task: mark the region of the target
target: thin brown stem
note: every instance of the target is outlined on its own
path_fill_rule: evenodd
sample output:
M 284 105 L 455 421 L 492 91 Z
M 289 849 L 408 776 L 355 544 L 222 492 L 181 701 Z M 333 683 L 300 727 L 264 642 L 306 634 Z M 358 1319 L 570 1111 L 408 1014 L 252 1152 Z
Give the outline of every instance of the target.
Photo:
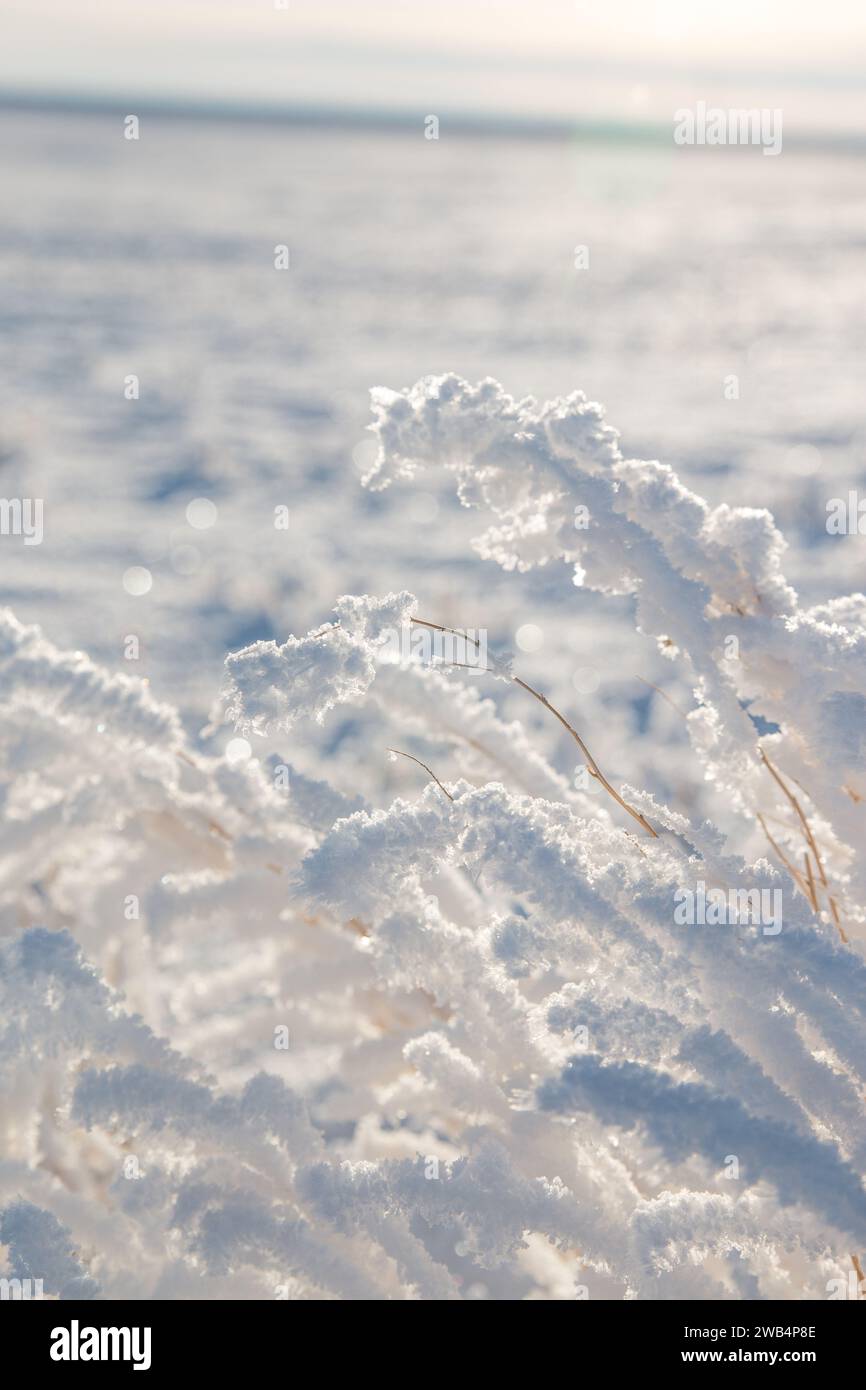
M 818 901 L 814 878 L 811 865 L 811 858 L 807 849 L 804 853 L 804 857 L 807 881 L 809 889 L 809 893 L 812 905 L 814 911 L 818 912 Z
M 804 835 L 814 857 L 821 883 L 826 893 L 832 917 L 843 943 L 848 944 L 848 938 L 842 926 L 836 901 L 830 890 L 821 855 L 810 826 L 798 800 L 788 787 L 781 775 L 772 765 L 763 748 L 759 748 L 760 755 L 768 771 L 787 798 L 799 820 Z
M 529 693 L 548 709 L 571 735 L 586 758 L 588 771 L 595 776 L 611 797 L 629 814 L 635 819 L 650 836 L 658 838 L 657 833 L 645 817 L 626 802 L 604 776 L 581 737 L 569 722 L 551 703 L 544 695 L 517 676 L 512 676 L 513 682 Z
M 453 802 L 455 798 L 447 790 L 437 776 L 424 762 L 410 754 L 398 749 L 388 748 L 388 752 L 405 757 L 423 768 L 444 793 L 449 800 Z
M 822 859 L 807 819 L 797 799 L 787 786 L 781 776 L 771 763 L 764 750 L 760 748 L 759 753 L 768 771 L 789 801 L 802 826 L 803 832 L 814 856 L 822 884 L 827 888 L 827 881 Z
M 757 817 L 771 846 L 795 882 L 805 898 L 810 902 L 810 906 L 814 906 L 809 891 L 807 884 L 799 870 L 792 863 L 770 833 L 763 815 L 758 811 Z
M 657 839 L 657 832 L 640 812 L 629 805 L 609 782 L 577 731 L 550 701 L 548 697 L 517 676 L 512 676 L 512 681 L 530 694 L 549 710 L 562 726 L 568 730 L 587 762 L 587 769 L 592 777 L 596 777 L 607 793 L 643 827 L 647 834 Z M 476 650 L 481 652 L 481 644 L 475 638 L 467 637 L 466 632 L 458 632 L 452 627 L 443 627 L 441 623 L 430 623 L 422 617 L 413 617 L 413 623 L 418 623 L 422 627 L 431 627 L 437 632 L 449 632 L 455 637 L 460 637 L 474 645 Z M 466 666 L 465 662 L 449 662 L 450 666 Z
M 666 692 L 657 685 L 637 674 L 635 678 L 660 695 L 674 710 L 682 719 L 687 720 L 688 716 L 673 700 Z
M 645 817 L 627 803 L 605 778 L 581 737 L 565 717 L 551 703 L 544 695 L 513 674 L 511 680 L 541 703 L 561 724 L 569 733 L 579 746 L 586 759 L 588 772 L 596 778 L 614 800 L 630 815 L 635 819 L 650 836 L 658 838 L 657 833 Z M 451 628 L 425 620 L 413 617 L 411 621 L 438 631 L 450 633 L 472 642 L 479 651 L 481 643 Z M 467 663 L 448 663 L 457 666 L 465 666 Z
M 477 650 L 480 650 L 480 644 L 477 639 L 469 637 L 465 632 L 461 632 L 455 629 L 415 617 L 412 617 L 410 622 L 459 637 L 466 641 L 470 642 L 475 646 Z

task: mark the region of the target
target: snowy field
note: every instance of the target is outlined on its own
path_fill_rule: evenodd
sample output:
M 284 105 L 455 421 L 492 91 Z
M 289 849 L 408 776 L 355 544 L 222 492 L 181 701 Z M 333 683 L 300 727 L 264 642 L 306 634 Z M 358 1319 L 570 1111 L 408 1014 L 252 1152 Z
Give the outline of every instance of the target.
M 5 112 L 0 126 L 0 493 L 45 501 L 42 544 L 1 535 L 0 743 L 0 1030 L 0 1273 L 41 1278 L 54 1295 L 134 1298 L 823 1298 L 865 1253 L 866 926 L 866 536 L 827 534 L 827 501 L 865 491 L 866 195 L 860 159 L 834 152 L 687 149 L 396 129 L 380 131 L 144 116 L 140 141 L 125 141 L 115 115 Z M 420 631 L 411 618 L 484 633 L 490 656 L 514 653 L 504 678 L 390 661 L 387 632 Z M 781 894 L 782 917 L 710 926 L 674 918 L 675 896 L 699 885 Z M 578 390 L 605 406 L 619 445 L 593 410 L 543 404 Z M 586 741 L 587 751 L 508 672 L 542 692 Z M 420 385 L 447 372 L 472 385 L 492 376 L 503 392 Z

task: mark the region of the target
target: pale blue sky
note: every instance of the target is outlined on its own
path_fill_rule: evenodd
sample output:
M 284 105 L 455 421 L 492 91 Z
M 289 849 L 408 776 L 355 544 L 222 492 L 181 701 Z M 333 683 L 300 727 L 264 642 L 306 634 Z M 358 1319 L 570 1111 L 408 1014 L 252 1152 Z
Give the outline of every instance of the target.
M 492 112 L 668 121 L 673 107 L 700 99 L 727 104 L 786 105 L 786 117 L 811 128 L 862 128 L 866 47 L 866 4 L 847 0 L 724 0 L 716 5 L 697 0 L 386 0 L 285 0 L 181 0 L 5 0 L 0 49 L 0 89 L 249 103 Z

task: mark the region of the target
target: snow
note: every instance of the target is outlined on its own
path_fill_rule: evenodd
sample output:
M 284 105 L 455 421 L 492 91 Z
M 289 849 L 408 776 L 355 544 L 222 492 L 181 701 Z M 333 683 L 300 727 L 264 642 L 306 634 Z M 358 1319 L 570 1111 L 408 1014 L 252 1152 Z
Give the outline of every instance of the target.
M 119 243 L 77 213 L 36 300 L 78 326 L 88 258 L 113 251 L 87 384 L 63 377 L 43 442 L 34 429 L 45 367 L 26 328 L 9 363 L 28 408 L 3 428 L 46 477 L 45 537 L 12 571 L 0 620 L 0 1074 L 0 1275 L 39 1278 L 59 1298 L 525 1299 L 822 1298 L 866 1248 L 865 1016 L 866 1012 L 866 613 L 859 537 L 827 538 L 813 480 L 759 479 L 754 402 L 723 432 L 723 399 L 693 411 L 685 373 L 664 375 L 659 399 L 636 378 L 630 339 L 648 334 L 682 363 L 688 316 L 663 268 L 685 194 L 654 165 L 652 233 L 630 280 L 607 283 L 622 316 L 557 317 L 561 284 L 547 271 L 529 288 L 495 238 L 476 251 L 469 204 L 455 234 L 492 320 L 484 352 L 460 335 L 466 309 L 438 261 L 410 148 L 392 135 L 385 207 L 408 215 L 422 240 L 394 234 L 384 257 L 373 207 L 350 229 L 335 214 L 362 145 L 315 133 L 340 174 L 298 188 L 301 272 L 292 313 L 260 294 L 247 217 L 264 236 L 271 195 L 242 133 L 227 127 L 222 230 L 211 244 L 249 317 L 234 329 L 193 247 L 202 129 L 181 130 L 168 184 L 159 159 L 144 168 L 170 239 L 159 294 L 131 251 L 142 190 L 101 153 L 118 186 Z M 136 435 L 115 401 L 106 432 L 129 446 L 100 509 L 85 489 L 107 381 L 131 366 L 108 328 L 120 294 L 141 319 L 135 366 L 150 383 Z M 799 250 L 758 254 L 779 213 L 750 174 L 726 162 L 717 199 L 752 194 L 764 337 L 785 331 Z M 425 623 L 486 633 L 485 670 L 428 664 L 394 636 Z M 701 889 L 782 900 L 781 921 L 680 922 L 676 904 Z M 612 167 L 621 190 L 633 187 L 634 162 L 618 151 L 604 165 L 587 152 L 588 219 L 609 233 L 610 277 L 626 219 L 604 191 Z M 543 266 L 550 250 L 494 141 L 481 193 L 520 223 Z M 785 451 L 802 435 L 809 369 L 797 362 L 794 418 L 768 401 L 761 447 Z M 853 250 L 859 206 L 853 193 L 822 226 L 841 264 Z M 854 412 L 838 380 L 809 404 L 815 438 Z M 322 288 L 342 273 L 355 334 L 321 327 Z M 565 155 L 539 143 L 533 175 L 537 189 L 567 188 Z M 215 377 L 174 376 L 163 360 L 177 333 L 176 360 L 214 351 Z M 811 325 L 818 345 L 854 331 L 847 299 Z M 823 447 L 828 488 L 843 493 L 844 449 Z M 735 349 L 736 322 L 700 366 L 711 377 Z M 501 307 L 523 292 L 532 347 Z M 230 387 L 233 330 L 253 356 Z M 21 117 L 22 138 L 41 149 L 46 118 Z M 136 560 L 153 576 L 147 594 L 123 589 Z M 313 254 L 326 204 L 338 241 Z M 720 268 L 705 290 L 718 308 L 730 288 Z M 362 292 L 353 250 L 379 268 Z M 596 400 L 593 376 L 610 385 L 611 418 Z M 122 655 L 127 634 L 143 640 L 139 665 Z M 292 509 L 288 533 L 271 524 L 281 504 Z M 65 139 L 95 138 L 82 116 Z M 10 220 L 25 218 L 26 199 L 10 198 Z M 151 160 L 174 130 L 157 125 Z
M 708 782 L 735 806 L 738 833 L 726 833 L 624 783 L 608 799 L 575 790 L 542 759 L 521 723 L 503 724 L 492 701 L 389 637 L 418 617 L 412 593 L 338 598 L 333 623 L 230 653 L 218 709 L 234 728 L 266 738 L 373 703 L 386 725 L 476 753 L 472 779 L 426 777 L 413 795 L 369 806 L 276 760 L 207 755 L 188 745 L 180 720 L 139 681 L 111 674 L 3 614 L 4 714 L 10 726 L 7 799 L 41 862 L 34 888 L 50 924 L 9 931 L 2 969 L 8 1148 L 2 1230 L 15 1277 L 43 1277 L 60 1297 L 71 1287 L 155 1297 L 169 1256 L 186 1271 L 181 1287 L 236 1277 L 248 1295 L 289 1278 L 297 1297 L 467 1297 L 461 1266 L 550 1298 L 567 1274 L 577 1298 L 598 1273 L 618 1297 L 675 1296 L 683 1262 L 699 1260 L 705 1296 L 815 1296 L 828 1263 L 866 1242 L 863 1024 L 866 926 L 854 835 L 863 639 L 859 597 L 805 614 L 780 570 L 784 544 L 769 514 L 725 506 L 712 510 L 665 466 L 624 459 L 601 410 L 578 394 L 543 406 L 449 376 L 373 396 L 380 451 L 367 485 L 413 485 L 422 466 L 454 470 L 463 499 L 506 521 L 516 498 L 526 524 L 480 549 L 507 569 L 557 561 L 579 567 L 580 583 L 635 596 L 635 619 L 688 664 L 699 704 L 684 720 Z M 741 852 L 768 794 L 787 815 L 783 866 Z M 89 1246 L 92 1271 L 40 1252 L 50 1230 L 55 1251 L 82 1244 L 89 1198 L 113 1215 L 114 1240 Z M 749 914 L 685 919 L 677 904 L 726 894 L 774 902 L 771 924 Z M 33 782 L 35 725 L 68 751 L 66 783 L 50 797 Z M 115 759 L 77 769 L 81 729 L 97 722 Z M 593 499 L 578 556 L 566 521 L 587 494 Z M 265 1055 L 269 1033 L 304 1037 L 300 1056 Z M 533 1258 L 527 1235 L 545 1235 L 559 1253 L 552 1267 Z M 740 656 L 728 663 L 721 636 L 735 611 Z M 783 724 L 761 737 L 742 697 Z M 794 1276 L 791 1255 L 807 1251 L 813 1272 Z M 776 768 L 796 765 L 802 802 Z M 512 684 L 517 675 L 494 655 L 491 673 Z M 781 698 L 808 661 L 795 705 Z M 739 1196 L 719 1192 L 733 1160 Z M 812 888 L 788 866 L 802 851 Z M 124 940 L 119 904 L 135 904 Z M 650 839 L 631 829 L 629 805 Z M 43 1087 L 23 1084 L 35 1064 Z

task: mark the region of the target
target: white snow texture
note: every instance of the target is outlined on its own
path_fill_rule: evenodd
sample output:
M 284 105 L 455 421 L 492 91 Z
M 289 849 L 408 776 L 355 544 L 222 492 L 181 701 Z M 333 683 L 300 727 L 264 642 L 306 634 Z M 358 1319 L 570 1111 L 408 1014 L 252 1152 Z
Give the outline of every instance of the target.
M 521 1299 L 820 1299 L 866 1250 L 865 1018 L 866 1014 L 866 598 L 859 593 L 803 611 L 781 568 L 785 545 L 769 512 L 704 502 L 661 463 L 624 458 L 602 408 L 579 393 L 543 404 L 510 398 L 497 383 L 446 376 L 372 394 L 379 453 L 365 486 L 408 486 L 426 468 L 451 470 L 462 502 L 484 515 L 477 551 L 509 572 L 516 592 L 532 567 L 570 565 L 575 584 L 625 602 L 695 694 L 683 720 L 719 824 L 628 785 L 577 787 L 540 752 L 532 730 L 554 716 L 523 690 L 525 722 L 505 721 L 495 701 L 511 671 L 504 657 L 489 679 L 395 655 L 387 635 L 429 613 L 408 593 L 338 598 L 333 623 L 228 654 L 220 715 L 254 746 L 251 760 L 230 761 L 187 736 L 181 718 L 145 684 L 60 650 L 5 610 L 0 618 L 3 832 L 0 874 L 1 1255 L 8 1276 L 43 1278 L 46 1294 L 62 1298 Z M 435 776 L 407 763 L 406 795 L 391 799 L 340 772 L 338 750 L 315 777 L 296 771 L 263 741 L 335 724 L 370 709 L 382 734 L 369 757 L 414 747 Z M 677 894 L 781 893 L 781 929 L 755 919 L 677 921 Z M 599 743 L 577 708 L 563 711 L 591 750 Z

